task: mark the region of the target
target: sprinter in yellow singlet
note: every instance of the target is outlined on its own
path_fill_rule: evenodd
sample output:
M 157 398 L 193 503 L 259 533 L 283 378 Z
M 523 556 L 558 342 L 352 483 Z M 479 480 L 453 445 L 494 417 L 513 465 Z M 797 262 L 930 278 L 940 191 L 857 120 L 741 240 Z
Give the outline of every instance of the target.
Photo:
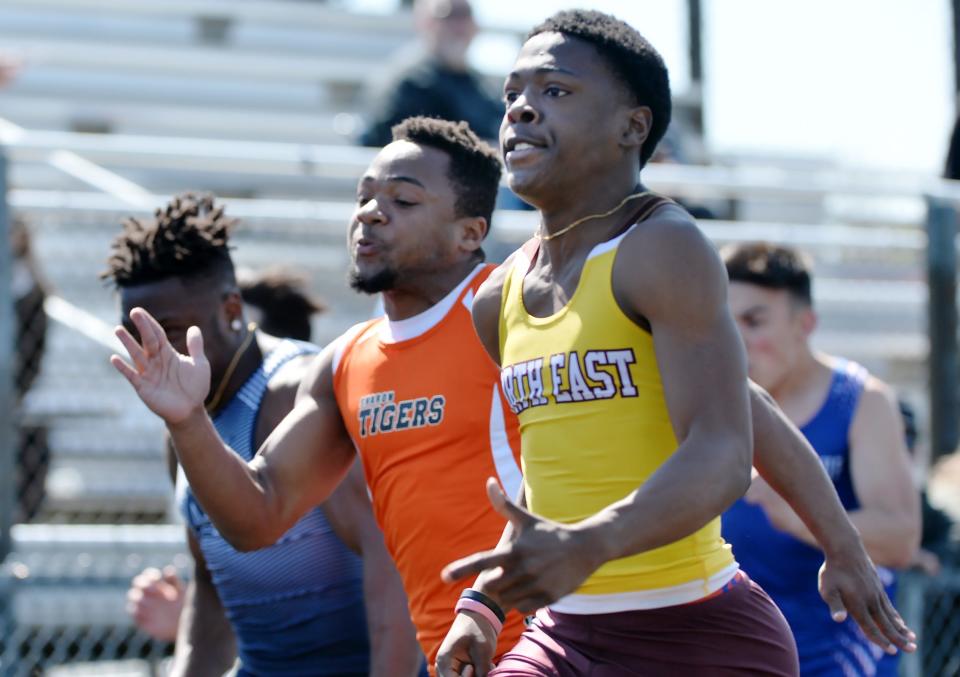
M 512 523 L 498 549 L 456 562 L 444 572 L 449 580 L 480 572 L 476 585 L 484 605 L 539 612 L 517 645 L 490 674 L 498 676 L 797 675 L 796 649 L 785 620 L 764 592 L 742 572 L 720 534 L 719 516 L 749 485 L 751 473 L 751 427 L 744 353 L 726 303 L 726 276 L 719 258 L 684 209 L 643 189 L 638 175 L 669 123 L 670 97 L 666 68 L 654 48 L 627 24 L 597 12 L 561 12 L 532 30 L 505 85 L 506 114 L 500 133 L 510 187 L 541 212 L 538 236 L 503 265 L 479 291 L 472 310 L 480 338 L 501 367 L 501 383 L 521 426 L 525 508 L 511 504 L 494 483 L 487 486 L 493 503 Z M 459 674 L 486 674 L 488 667 L 468 639 L 478 618 L 460 615 L 444 645 L 468 649 L 453 661 Z M 905 627 L 897 643 L 908 646 Z

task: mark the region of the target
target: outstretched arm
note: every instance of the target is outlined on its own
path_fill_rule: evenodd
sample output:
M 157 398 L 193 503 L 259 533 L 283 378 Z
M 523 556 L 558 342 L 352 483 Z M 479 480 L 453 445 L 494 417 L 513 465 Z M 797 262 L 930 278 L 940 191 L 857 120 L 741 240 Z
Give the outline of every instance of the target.
M 386 548 L 383 536 L 373 516 L 361 465 L 358 459 L 337 489 L 322 507 L 333 529 L 344 543 L 362 557 L 365 600 L 368 630 L 370 635 L 371 655 L 370 675 L 374 677 L 415 676 L 424 660 L 410 616 L 406 597 L 399 574 Z
M 187 331 L 188 356 L 181 355 L 173 349 L 159 324 L 144 309 L 136 308 L 130 314 L 143 343 L 138 343 L 123 327 L 116 332 L 131 357 L 132 365 L 115 355 L 110 361 L 128 379 L 146 405 L 166 423 L 180 463 L 200 504 L 224 538 L 239 550 L 252 550 L 272 544 L 309 509 L 325 501 L 346 473 L 356 455 L 344 426 L 332 390 L 332 347 L 325 350 L 313 364 L 298 393 L 294 408 L 269 436 L 258 454 L 249 464 L 222 442 L 203 406 L 209 388 L 210 372 L 203 350 L 203 339 L 196 326 Z
M 751 383 L 751 403 L 755 449 L 754 464 L 760 475 L 781 497 L 765 498 L 766 491 L 761 489 L 761 504 L 766 507 L 773 501 L 789 503 L 789 519 L 803 520 L 800 525 L 825 552 L 825 563 L 820 575 L 820 592 L 836 621 L 843 621 L 848 612 L 872 641 L 889 651 L 895 646 L 908 651 L 915 650 L 914 635 L 906 626 L 886 595 L 857 530 L 841 504 L 839 498 L 816 453 L 803 436 L 785 416 L 770 396 L 758 386 Z M 772 509 L 767 514 L 776 522 L 780 509 Z M 752 486 L 746 497 L 751 501 L 756 488 Z

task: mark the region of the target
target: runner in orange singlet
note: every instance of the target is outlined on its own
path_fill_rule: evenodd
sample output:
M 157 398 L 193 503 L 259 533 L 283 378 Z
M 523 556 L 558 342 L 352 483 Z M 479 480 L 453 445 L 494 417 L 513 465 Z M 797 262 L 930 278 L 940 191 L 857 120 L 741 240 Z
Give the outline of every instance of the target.
M 495 266 L 485 264 L 481 246 L 493 211 L 501 170 L 496 152 L 477 138 L 467 125 L 416 117 L 394 128 L 395 141 L 382 150 L 360 181 L 349 237 L 352 256 L 351 285 L 360 292 L 382 293 L 386 317 L 356 326 L 322 352 L 301 388 L 295 408 L 250 464 L 230 463 L 230 453 L 215 434 L 201 405 L 210 377 L 195 373 L 203 363 L 199 332 L 192 331 L 191 357 L 178 356 L 159 334 L 153 343 L 152 319 L 140 309 L 131 313 L 145 344 L 141 347 L 120 331 L 138 369 L 121 366 L 147 404 L 167 421 L 184 469 L 199 500 L 224 537 L 239 549 L 255 549 L 272 543 L 301 514 L 324 499 L 359 452 L 378 521 L 403 581 L 420 644 L 432 667 L 464 585 L 444 583 L 439 575 L 446 562 L 498 543 L 504 521 L 487 503 L 482 480 L 495 475 L 514 494 L 520 487 L 517 422 L 500 395 L 498 371 L 475 336 L 469 311 L 473 295 Z M 506 617 L 500 645 L 506 651 L 523 631 L 522 617 L 515 612 Z M 184 377 L 171 386 L 151 366 L 151 359 L 185 369 L 197 382 Z

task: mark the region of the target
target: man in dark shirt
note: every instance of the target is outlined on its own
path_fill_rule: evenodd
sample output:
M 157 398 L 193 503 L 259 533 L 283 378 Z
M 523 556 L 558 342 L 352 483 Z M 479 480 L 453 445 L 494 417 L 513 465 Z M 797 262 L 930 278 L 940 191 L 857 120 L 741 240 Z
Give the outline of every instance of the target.
M 374 105 L 368 126 L 359 139 L 363 145 L 380 147 L 391 141 L 391 127 L 409 117 L 421 115 L 455 121 L 466 120 L 478 136 L 487 139 L 497 139 L 503 111 L 503 104 L 485 89 L 478 74 L 468 67 L 466 59 L 467 51 L 477 32 L 471 6 L 467 0 L 419 0 L 413 5 L 417 28 L 423 43 L 423 55 L 407 67 L 400 69 Z

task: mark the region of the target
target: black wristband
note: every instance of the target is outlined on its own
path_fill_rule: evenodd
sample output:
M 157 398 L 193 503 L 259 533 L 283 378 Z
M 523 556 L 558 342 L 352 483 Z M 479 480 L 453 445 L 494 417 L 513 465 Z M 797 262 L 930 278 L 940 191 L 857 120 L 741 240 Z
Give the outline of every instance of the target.
M 481 603 L 492 611 L 497 617 L 501 623 L 505 623 L 505 614 L 499 605 L 489 597 L 481 592 L 471 588 L 466 588 L 461 594 L 461 598 L 471 599 Z

